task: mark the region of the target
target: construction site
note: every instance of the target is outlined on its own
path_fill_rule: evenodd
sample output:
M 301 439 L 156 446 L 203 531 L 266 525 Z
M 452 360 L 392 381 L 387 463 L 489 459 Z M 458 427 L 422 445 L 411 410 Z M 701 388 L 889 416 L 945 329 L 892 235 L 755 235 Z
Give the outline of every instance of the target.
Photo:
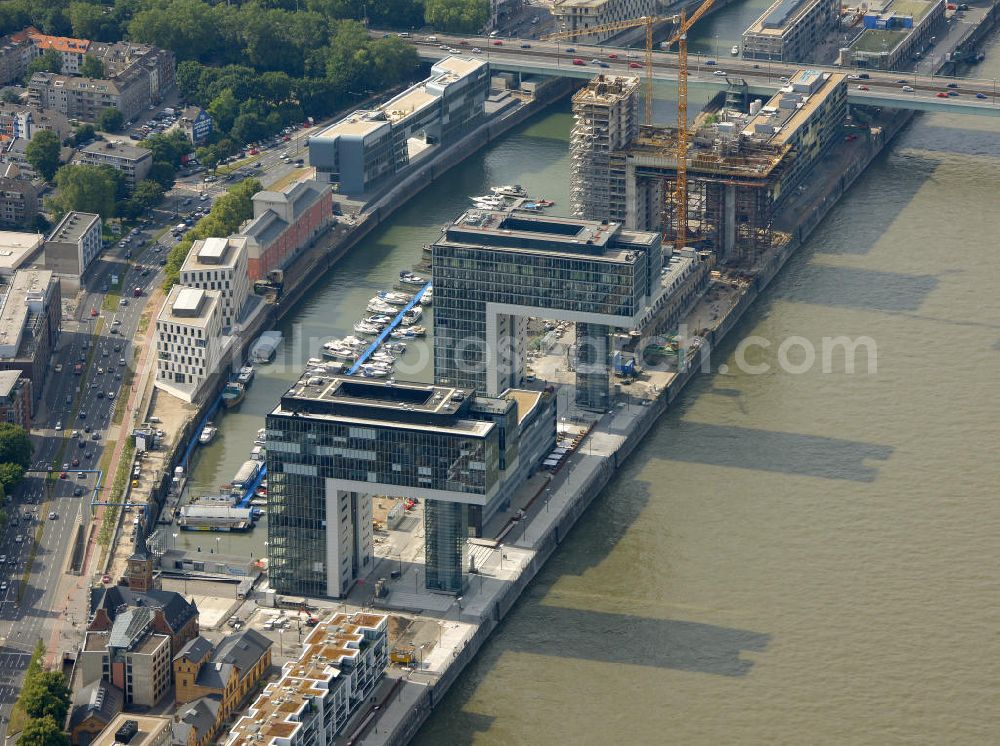
M 598 76 L 573 96 L 573 112 L 571 192 L 576 216 L 620 222 L 633 229 L 661 231 L 665 244 L 674 244 L 681 234 L 687 247 L 710 251 L 717 264 L 750 269 L 781 239 L 774 227 L 775 216 L 787 196 L 794 193 L 814 165 L 843 134 L 846 115 L 846 76 L 801 70 L 767 102 L 749 99 L 737 84 L 713 100 L 685 131 L 686 196 L 683 213 L 678 195 L 678 127 L 643 125 L 638 123 L 639 78 Z

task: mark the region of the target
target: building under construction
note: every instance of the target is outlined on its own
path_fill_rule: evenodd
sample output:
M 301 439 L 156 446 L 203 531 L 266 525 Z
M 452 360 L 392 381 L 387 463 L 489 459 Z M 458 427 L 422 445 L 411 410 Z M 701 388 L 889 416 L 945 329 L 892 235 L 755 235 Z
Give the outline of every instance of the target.
M 801 70 L 765 104 L 756 99 L 746 111 L 730 102 L 712 113 L 700 116 L 690 132 L 687 156 L 687 235 L 691 246 L 712 251 L 719 263 L 751 264 L 772 246 L 774 217 L 781 204 L 836 139 L 846 116 L 846 75 Z M 636 119 L 639 83 L 637 79 L 599 76 L 574 96 L 575 123 L 572 139 L 572 189 L 574 213 L 582 217 L 623 222 L 629 229 L 660 230 L 668 242 L 677 232 L 673 194 L 676 186 L 676 128 L 626 125 Z
M 598 75 L 592 82 L 573 95 L 573 110 L 575 121 L 571 135 L 572 164 L 571 169 L 571 196 L 574 214 L 589 219 L 625 223 L 626 207 L 624 190 L 620 189 L 626 174 L 624 152 L 639 136 L 639 79 L 632 77 Z

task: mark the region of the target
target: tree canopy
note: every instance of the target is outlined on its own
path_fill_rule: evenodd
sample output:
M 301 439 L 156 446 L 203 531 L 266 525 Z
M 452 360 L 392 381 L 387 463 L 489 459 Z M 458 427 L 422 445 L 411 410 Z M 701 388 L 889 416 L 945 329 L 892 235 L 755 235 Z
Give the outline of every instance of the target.
M 55 722 L 60 723 L 64 722 L 69 709 L 71 693 L 63 673 L 58 671 L 42 671 L 25 682 L 22 692 L 21 705 L 30 718 L 40 718 L 51 717 Z
M 440 30 L 449 32 L 468 33 L 476 32 L 483 28 L 489 18 L 489 0 L 426 0 L 425 7 L 425 16 L 427 23 Z
M 103 78 L 105 74 L 105 70 L 104 65 L 101 59 L 93 55 L 89 55 L 84 57 L 83 61 L 80 67 L 80 74 L 85 77 L 96 78 Z M 89 5 L 86 7 L 94 7 Z
M 55 176 L 56 194 L 49 200 L 52 210 L 61 214 L 72 210 L 99 213 L 104 221 L 115 215 L 116 200 L 121 191 L 122 175 L 108 165 L 70 164 L 59 169 Z
M 70 740 L 51 716 L 47 716 L 39 719 L 29 719 L 18 738 L 17 746 L 69 746 Z
M 102 110 L 98 118 L 98 126 L 101 131 L 113 133 L 120 131 L 124 122 L 124 118 L 122 112 L 118 109 L 113 107 L 109 107 Z
M 0 423 L 0 463 L 9 463 L 16 464 L 26 470 L 30 465 L 34 449 L 27 432 L 23 427 L 10 423 Z
M 46 181 L 51 181 L 59 167 L 60 151 L 61 145 L 57 134 L 50 130 L 43 130 L 36 133 L 29 142 L 26 149 L 26 158 L 34 170 Z

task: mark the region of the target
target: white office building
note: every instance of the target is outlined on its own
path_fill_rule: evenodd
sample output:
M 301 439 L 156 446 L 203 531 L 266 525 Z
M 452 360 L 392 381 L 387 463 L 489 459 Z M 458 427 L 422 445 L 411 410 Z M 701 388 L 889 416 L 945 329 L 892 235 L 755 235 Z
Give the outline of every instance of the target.
M 100 215 L 73 211 L 66 214 L 51 233 L 44 246 L 45 266 L 57 275 L 79 278 L 86 270 L 94 258 L 98 256 L 103 248 L 102 223 Z
M 220 290 L 208 290 L 178 285 L 172 288 L 156 320 L 157 362 L 156 387 L 188 402 L 197 401 L 210 377 L 217 372 L 221 359 L 233 338 L 222 336 L 222 296 Z
M 243 236 L 232 236 L 228 238 L 212 237 L 194 242 L 180 270 L 180 283 L 185 286 L 220 292 L 220 299 L 222 324 L 223 330 L 235 331 L 249 294 L 249 281 L 247 265 L 247 238 Z

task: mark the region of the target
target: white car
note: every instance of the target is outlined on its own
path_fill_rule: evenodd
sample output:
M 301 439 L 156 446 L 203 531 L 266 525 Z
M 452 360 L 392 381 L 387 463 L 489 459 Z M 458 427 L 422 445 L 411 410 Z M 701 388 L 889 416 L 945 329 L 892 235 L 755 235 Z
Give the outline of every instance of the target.
M 56 424 L 54 429 L 57 431 L 61 431 L 63 429 L 61 421 L 58 421 Z
M 57 514 L 55 511 L 51 511 L 48 515 L 49 520 L 54 520 L 57 518 Z
M 715 70 L 712 75 L 719 77 L 723 77 L 727 75 L 726 71 L 720 70 Z
M 471 51 L 475 54 L 482 54 L 482 50 L 479 48 L 478 47 L 474 47 Z
M 913 87 L 908 85 L 905 85 L 900 89 L 904 92 L 910 93 L 914 92 L 914 88 Z

